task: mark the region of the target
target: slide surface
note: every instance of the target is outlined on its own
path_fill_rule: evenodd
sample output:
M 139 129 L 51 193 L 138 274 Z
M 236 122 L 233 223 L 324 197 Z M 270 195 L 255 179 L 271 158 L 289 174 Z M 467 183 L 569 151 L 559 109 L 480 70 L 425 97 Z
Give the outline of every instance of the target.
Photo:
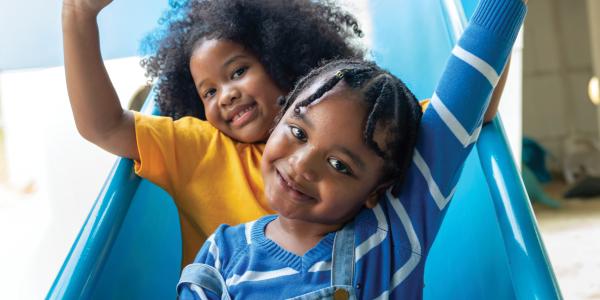
M 561 295 L 538 232 L 532 209 L 507 144 L 500 120 L 484 127 L 477 146 L 467 160 L 453 201 L 426 263 L 424 299 L 560 299 Z M 118 159 L 47 296 L 48 299 L 174 299 L 180 269 L 181 243 L 177 211 L 169 195 L 149 182 L 133 175 L 131 160 Z M 476 0 L 433 0 L 425 1 L 403 0 L 379 0 L 370 2 L 371 17 L 373 21 L 373 58 L 404 80 L 420 100 L 430 97 L 454 42 L 464 25 L 466 17 L 474 10 Z M 152 103 L 146 103 L 145 112 L 156 113 Z

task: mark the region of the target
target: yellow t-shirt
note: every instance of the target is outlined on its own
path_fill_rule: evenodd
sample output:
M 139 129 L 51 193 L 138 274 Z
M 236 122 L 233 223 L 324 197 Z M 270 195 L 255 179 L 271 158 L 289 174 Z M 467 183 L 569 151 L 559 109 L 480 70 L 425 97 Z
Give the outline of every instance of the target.
M 151 116 L 135 113 L 135 128 L 140 161 L 135 161 L 135 173 L 166 190 L 173 198 L 178 209 L 181 223 L 183 257 L 181 262 L 185 265 L 192 262 L 196 254 L 208 236 L 222 223 L 234 225 L 250 221 L 275 212 L 270 210 L 264 196 L 263 180 L 260 171 L 260 165 L 264 144 L 248 144 L 236 142 L 205 121 L 190 117 L 186 117 L 175 121 L 167 117 Z

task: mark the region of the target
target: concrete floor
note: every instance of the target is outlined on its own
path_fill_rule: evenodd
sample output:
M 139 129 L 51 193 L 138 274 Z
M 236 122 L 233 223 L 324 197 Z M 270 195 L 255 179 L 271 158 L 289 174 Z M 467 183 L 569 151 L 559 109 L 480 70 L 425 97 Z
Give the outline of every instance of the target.
M 600 197 L 584 199 L 563 199 L 562 195 L 567 188 L 566 183 L 557 181 L 548 184 L 545 188 L 548 193 L 562 204 L 561 209 L 554 209 L 534 203 L 534 208 L 544 243 L 562 292 L 565 299 L 600 299 Z

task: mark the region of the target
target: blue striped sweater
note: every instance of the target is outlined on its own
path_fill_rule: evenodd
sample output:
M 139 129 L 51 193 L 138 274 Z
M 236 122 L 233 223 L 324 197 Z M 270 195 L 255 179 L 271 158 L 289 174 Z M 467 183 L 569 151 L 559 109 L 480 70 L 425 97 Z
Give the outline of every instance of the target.
M 441 79 L 422 119 L 420 131 L 411 166 L 399 197 L 394 197 L 388 192 L 374 209 L 364 209 L 356 216 L 354 285 L 359 299 L 377 299 L 422 298 L 425 259 L 439 228 L 453 194 L 462 166 L 478 137 L 491 92 L 495 86 L 508 57 L 527 9 L 521 0 L 481 0 L 468 26 L 453 50 Z M 286 251 L 264 236 L 264 227 L 277 216 L 267 216 L 253 222 L 236 226 L 222 225 L 207 241 L 200 251 L 195 262 L 214 266 L 222 276 L 232 297 L 239 299 L 284 299 L 330 286 L 332 249 L 335 233 L 330 233 L 302 257 Z M 213 298 L 211 292 L 205 293 L 193 285 L 184 285 L 180 295 L 182 299 L 196 299 Z

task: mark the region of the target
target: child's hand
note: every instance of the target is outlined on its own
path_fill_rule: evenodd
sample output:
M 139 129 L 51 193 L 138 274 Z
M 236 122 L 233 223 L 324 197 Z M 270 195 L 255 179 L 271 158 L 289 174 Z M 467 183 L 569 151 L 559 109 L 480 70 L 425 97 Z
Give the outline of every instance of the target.
M 63 0 L 63 10 L 70 9 L 75 11 L 79 13 L 84 13 L 84 14 L 96 16 L 101 10 L 112 2 L 112 0 Z

